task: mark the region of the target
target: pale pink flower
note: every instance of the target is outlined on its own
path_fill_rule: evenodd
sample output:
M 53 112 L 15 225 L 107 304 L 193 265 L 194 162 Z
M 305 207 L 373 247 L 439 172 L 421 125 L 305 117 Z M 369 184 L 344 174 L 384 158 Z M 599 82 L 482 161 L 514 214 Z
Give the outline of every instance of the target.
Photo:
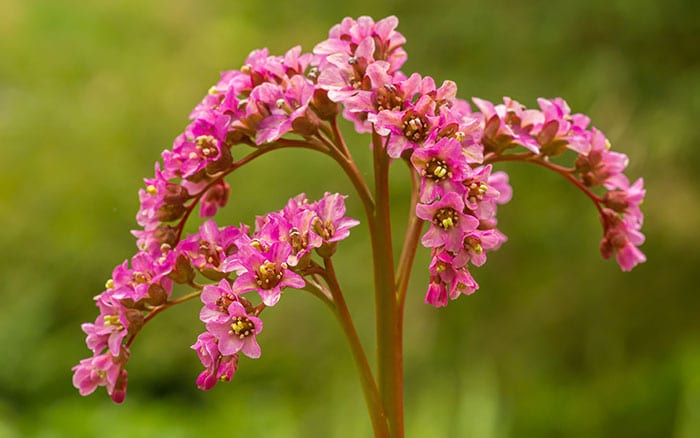
M 114 402 L 119 403 L 123 402 L 125 396 L 128 377 L 127 372 L 124 368 L 129 356 L 129 350 L 124 346 L 119 355 L 115 356 L 108 353 L 97 355 L 80 361 L 80 363 L 71 369 L 74 373 L 72 381 L 74 386 L 79 390 L 80 394 L 84 396 L 92 393 L 98 386 L 102 386 L 106 387 L 108 393 Z

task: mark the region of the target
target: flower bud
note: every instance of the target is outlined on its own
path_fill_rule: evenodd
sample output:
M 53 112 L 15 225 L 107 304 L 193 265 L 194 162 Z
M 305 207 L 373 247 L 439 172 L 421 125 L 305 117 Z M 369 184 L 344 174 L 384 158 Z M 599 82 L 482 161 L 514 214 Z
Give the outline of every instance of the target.
M 192 267 L 188 258 L 182 254 L 179 254 L 176 260 L 175 265 L 169 276 L 174 282 L 181 284 L 186 284 L 190 282 L 194 279 L 195 275 L 194 269 Z
M 128 332 L 132 334 L 136 333 L 143 327 L 144 323 L 144 317 L 142 311 L 135 309 L 126 309 L 126 317 L 129 322 Z
M 165 204 L 159 208 L 156 214 L 157 220 L 163 222 L 170 222 L 178 219 L 182 217 L 186 211 L 186 208 L 181 204 Z
M 156 306 L 163 304 L 167 301 L 168 295 L 166 289 L 159 284 L 149 284 L 148 293 L 146 297 L 145 296 L 145 301 L 149 304 Z
M 232 166 L 233 160 L 230 150 L 226 145 L 222 145 L 221 147 L 219 156 L 216 160 L 211 162 L 206 165 L 206 170 L 207 174 L 212 175 L 228 169 Z
M 311 104 L 320 118 L 323 120 L 333 120 L 340 111 L 340 106 L 338 103 L 334 102 L 329 99 L 325 90 L 318 89 L 314 91 L 314 95 Z

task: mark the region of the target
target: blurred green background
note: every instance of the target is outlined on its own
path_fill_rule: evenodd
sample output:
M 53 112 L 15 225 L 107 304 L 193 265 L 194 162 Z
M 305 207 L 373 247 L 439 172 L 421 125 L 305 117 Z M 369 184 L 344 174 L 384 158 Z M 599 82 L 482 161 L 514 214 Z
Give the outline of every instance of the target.
M 100 292 L 113 267 L 133 253 L 137 192 L 159 155 L 185 127 L 188 113 L 225 69 L 239 68 L 249 51 L 263 46 L 280 55 L 297 43 L 308 51 L 344 16 L 397 14 L 410 58 L 403 70 L 457 81 L 461 97 L 478 96 L 498 101 L 505 94 L 533 107 L 538 96 L 566 98 L 574 111 L 588 113 L 617 149 L 631 156 L 630 178 L 644 177 L 648 191 L 645 206 L 648 262 L 627 274 L 600 258 L 597 248 L 601 233 L 594 208 L 562 179 L 537 167 L 507 166 L 516 195 L 500 212 L 500 225 L 511 240 L 474 273 L 482 289 L 439 310 L 422 303 L 426 280 L 427 251 L 418 255 L 407 306 L 405 364 L 407 432 L 409 437 L 700 436 L 700 232 L 700 186 L 696 175 L 700 160 L 700 1 L 592 0 L 584 2 L 520 1 L 346 1 L 341 5 L 322 0 L 304 2 L 164 1 L 3 0 L 0 4 L 0 389 L 0 437 L 31 436 L 193 436 L 216 435 L 361 437 L 371 431 L 350 357 L 338 326 L 322 304 L 302 292 L 289 292 L 280 307 L 265 313 L 261 360 L 243 360 L 233 381 L 204 394 L 193 383 L 201 367 L 189 347 L 202 329 L 195 301 L 161 315 L 138 336 L 129 366 L 130 386 L 125 405 L 113 405 L 102 389 L 83 399 L 71 385 L 71 367 L 88 354 L 79 324 L 96 318 L 92 296 Z M 219 220 L 234 223 L 280 207 L 288 197 L 303 191 L 316 198 L 325 190 L 351 192 L 351 187 L 327 160 L 304 151 L 280 151 L 231 177 L 232 202 Z M 362 224 L 340 248 L 337 264 L 350 306 L 369 351 L 373 350 L 373 307 L 366 227 Z M 401 168 L 394 175 L 397 235 L 405 216 L 406 180 Z M 362 167 L 368 165 L 367 138 L 351 139 Z M 364 220 L 357 197 L 349 200 L 350 215 Z

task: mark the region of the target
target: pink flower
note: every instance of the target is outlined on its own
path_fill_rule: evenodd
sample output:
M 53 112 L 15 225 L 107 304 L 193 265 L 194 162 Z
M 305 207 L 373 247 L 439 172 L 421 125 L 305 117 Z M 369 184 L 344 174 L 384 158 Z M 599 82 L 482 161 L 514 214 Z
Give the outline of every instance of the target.
M 223 266 L 224 271 L 228 272 L 235 271 L 239 276 L 231 287 L 238 293 L 257 290 L 266 306 L 274 306 L 279 300 L 282 288 L 290 287 L 295 288 L 302 288 L 306 282 L 297 274 L 289 269 L 288 259 L 292 252 L 292 246 L 286 242 L 274 242 L 261 251 L 254 247 L 253 244 L 241 246 L 237 254 L 226 259 Z
M 237 241 L 243 237 L 248 231 L 244 225 L 240 228 L 232 226 L 225 227 L 220 229 L 213 220 L 208 220 L 201 225 L 198 233 L 189 236 L 178 243 L 177 252 L 184 254 L 191 262 L 192 266 L 209 278 L 217 280 L 226 275 L 222 269 L 222 263 L 227 257 L 237 251 Z
M 415 104 L 407 106 L 405 110 L 385 110 L 378 113 L 375 129 L 378 134 L 388 138 L 386 147 L 388 155 L 393 158 L 399 158 L 404 151 L 413 149 L 424 142 L 428 137 L 431 131 L 436 125 L 439 119 L 435 114 L 435 103 L 429 95 L 422 95 Z
M 220 381 L 230 381 L 237 369 L 239 356 L 236 354 L 228 356 L 222 355 L 218 348 L 216 337 L 208 331 L 199 335 L 197 341 L 190 347 L 196 351 L 201 362 L 205 369 L 198 377 L 196 381 L 198 388 L 202 390 L 210 390 Z
M 430 221 L 430 228 L 423 236 L 421 241 L 424 246 L 432 248 L 440 247 L 444 246 L 446 250 L 454 252 L 459 250 L 462 245 L 464 235 L 468 232 L 475 230 L 479 222 L 474 216 L 463 214 L 464 204 L 460 195 L 453 192 L 449 192 L 441 199 L 431 204 L 418 204 L 416 207 L 416 213 L 419 218 Z
M 589 187 L 593 187 L 601 185 L 608 189 L 623 188 L 627 182 L 626 178 L 622 173 L 627 166 L 628 162 L 628 157 L 624 154 L 610 151 L 610 144 L 605 135 L 594 127 L 588 134 L 590 145 L 589 151 L 584 155 L 579 155 L 575 163 L 577 171 L 581 176 L 582 181 Z
M 94 356 L 90 358 L 81 360 L 79 364 L 73 367 L 73 384 L 83 396 L 90 394 L 99 386 L 105 386 L 108 393 L 115 403 L 122 403 L 125 397 L 128 377 L 127 372 L 124 368 L 129 356 L 129 351 L 125 346 L 117 357 L 110 354 L 102 354 Z
M 623 214 L 635 223 L 641 225 L 643 220 L 643 216 L 639 207 L 643 200 L 646 192 L 643 186 L 643 179 L 639 178 L 631 187 L 625 176 L 620 182 L 619 189 L 606 192 L 603 201 L 607 207 L 619 213 Z
M 414 150 L 411 159 L 413 166 L 421 176 L 420 202 L 428 203 L 444 195 L 448 192 L 464 193 L 465 189 L 461 182 L 465 179 L 468 166 L 461 143 L 454 138 L 444 137 L 433 144 L 427 143 L 421 148 Z
M 333 194 L 326 192 L 321 200 L 313 205 L 313 211 L 317 214 L 318 220 L 313 222 L 313 229 L 326 243 L 342 241 L 349 236 L 351 228 L 359 224 L 358 220 L 351 218 L 345 216 L 346 209 L 344 200 L 348 197 L 337 193 Z
M 262 330 L 263 324 L 261 320 L 255 316 L 247 313 L 243 305 L 237 301 L 232 301 L 227 310 L 228 315 L 226 319 L 213 319 L 206 323 L 207 331 L 213 334 L 216 338 L 218 342 L 218 348 L 222 355 L 232 355 L 241 352 L 251 358 L 259 358 L 261 353 L 256 337 Z
M 175 266 L 176 254 L 169 251 L 162 253 L 152 253 L 140 251 L 131 258 L 130 268 L 126 261 L 113 270 L 111 285 L 109 295 L 116 300 L 129 299 L 135 302 L 148 298 L 153 286 L 161 289 L 169 296 L 172 290 L 172 282 L 168 276 Z
M 499 249 L 502 244 L 507 240 L 507 237 L 496 228 L 483 230 L 476 230 L 465 235 L 462 248 L 456 257 L 454 261 L 457 266 L 464 266 L 467 262 L 471 262 L 475 266 L 482 266 L 486 261 L 486 252 Z
M 131 324 L 127 315 L 127 309 L 116 300 L 105 300 L 102 296 L 98 301 L 98 306 L 100 309 L 100 313 L 96 319 L 94 324 L 88 323 L 82 325 L 81 328 L 87 335 L 86 342 L 89 348 L 96 354 L 101 353 L 106 347 L 113 356 L 117 356 L 122 346 L 122 342 L 128 333 Z
M 483 115 L 484 122 L 482 142 L 487 151 L 501 152 L 516 145 L 521 145 L 537 155 L 540 151 L 539 144 L 530 134 L 535 123 L 541 122 L 542 114 L 535 110 L 527 110 L 518 102 L 506 97 L 503 104 L 495 105 L 488 101 L 476 98 L 472 99 Z
M 215 216 L 218 210 L 227 204 L 230 194 L 230 185 L 222 179 L 220 179 L 215 183 L 205 192 L 200 201 L 200 217 L 211 217 Z
M 646 257 L 637 247 L 643 243 L 646 237 L 637 229 L 642 225 L 636 222 L 635 218 L 631 217 L 620 217 L 615 211 L 605 208 L 601 219 L 603 223 L 605 233 L 600 245 L 600 250 L 603 257 L 607 260 L 614 252 L 617 262 L 623 271 L 630 271 L 638 264 L 646 261 Z
M 431 280 L 424 301 L 437 307 L 443 307 L 447 305 L 448 301 L 448 297 L 453 300 L 458 298 L 461 294 L 470 294 L 480 288 L 469 272 L 466 266 L 456 266 L 454 257 L 449 252 L 434 249 L 432 259 L 429 267 L 431 275 Z

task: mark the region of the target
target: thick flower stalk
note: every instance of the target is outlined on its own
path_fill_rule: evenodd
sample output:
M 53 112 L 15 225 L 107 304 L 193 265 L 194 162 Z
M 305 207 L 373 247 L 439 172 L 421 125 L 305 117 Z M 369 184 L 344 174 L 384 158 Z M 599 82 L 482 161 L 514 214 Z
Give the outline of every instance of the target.
M 295 46 L 282 56 L 271 56 L 266 49 L 253 51 L 239 70 L 226 71 L 190 115 L 191 122 L 166 151 L 139 193 L 137 254 L 115 268 L 103 292 L 95 298 L 99 313 L 94 323 L 82 324 L 92 356 L 75 365 L 73 382 L 83 396 L 103 385 L 116 403 L 125 399 L 130 344 L 142 328 L 162 310 L 198 297 L 203 305 L 199 315 L 205 329 L 192 345 L 204 367 L 195 384 L 205 391 L 235 375 L 241 354 L 254 359 L 261 355 L 262 311 L 277 306 L 289 289 L 304 290 L 325 302 L 339 320 L 357 367 L 376 436 L 403 436 L 402 341 L 403 307 L 418 241 L 432 254 L 424 301 L 438 307 L 480 288 L 470 270 L 485 264 L 488 252 L 499 249 L 507 238 L 497 227 L 497 209 L 513 197 L 507 174 L 493 168 L 500 161 L 532 163 L 560 174 L 592 201 L 604 228 L 600 247 L 603 258 L 614 257 L 625 272 L 646 260 L 638 246 L 643 243 L 641 203 L 645 195 L 642 178 L 632 183 L 623 173 L 629 161 L 625 155 L 611 150 L 610 141 L 581 114 L 573 114 L 563 99 L 538 99 L 538 109 L 529 109 L 509 98 L 498 104 L 473 97 L 473 105 L 457 96 L 457 85 L 450 80 L 438 85 L 431 77 L 400 70 L 407 57 L 395 16 L 375 22 L 370 17 L 344 18 L 310 54 Z M 309 201 L 304 193 L 291 198 L 281 210 L 257 217 L 253 225 L 221 226 L 210 219 L 201 223 L 198 232 L 185 236 L 184 229 L 196 209 L 202 218 L 213 217 L 228 201 L 231 188 L 225 179 L 260 156 L 281 148 L 305 148 L 324 154 L 338 164 L 358 193 L 371 235 L 377 323 L 377 366 L 372 370 L 351 318 L 331 258 L 359 221 L 346 216 L 345 195 L 327 193 L 318 201 Z M 411 214 L 398 263 L 394 265 L 390 220 L 388 169 L 396 161 L 404 161 L 412 177 Z M 338 114 L 352 123 L 357 132 L 371 134 L 374 185 L 364 180 L 338 127 Z M 174 296 L 174 284 L 192 288 L 191 292 Z

